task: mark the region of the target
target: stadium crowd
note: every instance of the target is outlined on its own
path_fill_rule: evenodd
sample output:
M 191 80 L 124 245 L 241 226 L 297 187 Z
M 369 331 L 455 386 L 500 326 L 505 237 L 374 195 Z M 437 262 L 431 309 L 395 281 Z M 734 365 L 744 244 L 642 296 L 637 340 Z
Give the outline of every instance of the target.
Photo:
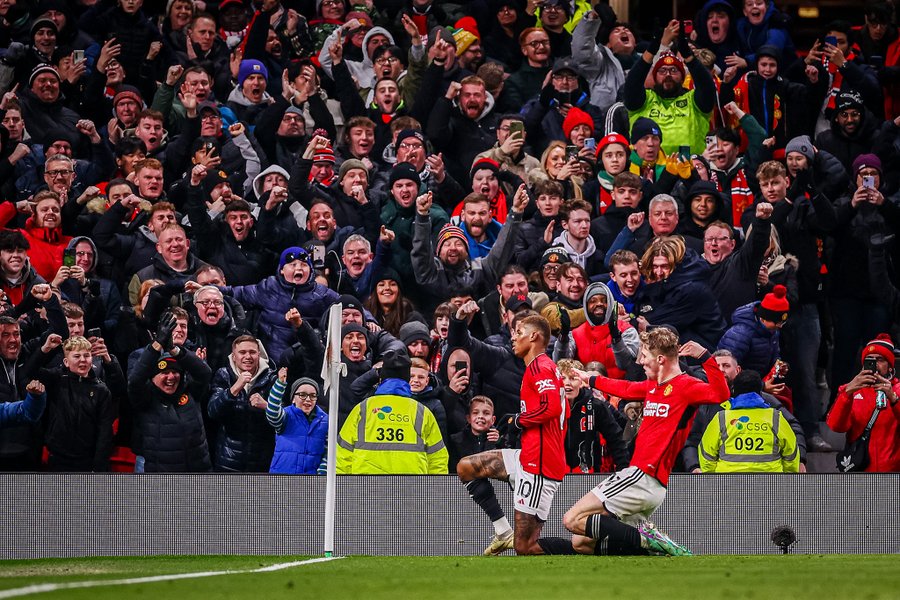
M 730 384 L 739 380 L 730 403 L 698 410 L 677 468 L 682 471 L 805 471 L 806 452 L 831 451 L 819 427 L 869 438 L 869 471 L 900 471 L 900 409 L 892 332 L 900 307 L 894 236 L 900 224 L 900 39 L 892 3 L 867 3 L 855 22 L 831 21 L 810 47 L 796 47 L 787 16 L 767 0 L 708 0 L 692 21 L 673 20 L 645 33 L 619 20 L 609 5 L 581 0 L 476 0 L 451 4 L 435 0 L 72 0 L 0 0 L 0 361 L 0 470 L 323 473 L 328 422 L 322 376 L 328 308 L 342 307 L 338 469 L 342 473 L 448 473 L 463 456 L 516 441 L 503 415 L 519 412 L 524 363 L 513 352 L 510 334 L 518 320 L 538 312 L 552 325 L 551 357 L 558 363 L 571 413 L 565 445 L 571 472 L 607 472 L 626 467 L 646 407 L 589 389 L 576 374 L 584 369 L 635 382 L 645 377 L 637 361 L 642 331 L 663 326 L 712 352 Z M 744 448 L 734 422 L 760 424 L 762 446 Z M 697 361 L 687 361 L 688 373 L 707 380 Z M 413 435 L 388 424 L 413 424 Z

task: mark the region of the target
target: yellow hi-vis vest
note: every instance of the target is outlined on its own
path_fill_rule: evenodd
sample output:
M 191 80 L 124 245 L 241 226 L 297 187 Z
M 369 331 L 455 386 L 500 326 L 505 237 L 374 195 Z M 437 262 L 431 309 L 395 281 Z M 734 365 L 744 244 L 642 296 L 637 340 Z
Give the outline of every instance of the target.
M 760 472 L 799 472 L 799 454 L 795 434 L 782 414 L 774 408 L 746 408 L 722 410 L 709 424 L 703 436 L 699 450 L 700 469 L 705 473 Z
M 694 101 L 695 89 L 673 98 L 662 98 L 653 89 L 647 89 L 644 105 L 634 112 L 629 112 L 629 128 L 640 117 L 647 117 L 656 122 L 663 134 L 661 148 L 669 155 L 678 151 L 680 145 L 689 145 L 692 153 L 700 153 L 706 148 L 706 134 L 708 133 L 711 113 L 703 112 L 697 107 Z
M 448 474 L 448 453 L 435 417 L 429 409 L 411 398 L 386 394 L 372 396 L 354 407 L 341 429 L 338 436 L 336 473 L 341 474 Z

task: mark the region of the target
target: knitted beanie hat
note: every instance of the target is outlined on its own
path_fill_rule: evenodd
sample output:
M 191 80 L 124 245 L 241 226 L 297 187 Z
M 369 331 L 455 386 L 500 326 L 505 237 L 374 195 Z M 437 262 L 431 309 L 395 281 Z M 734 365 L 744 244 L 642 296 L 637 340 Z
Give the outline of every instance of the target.
M 790 306 L 786 297 L 787 289 L 785 286 L 779 284 L 774 287 L 773 291 L 765 296 L 758 306 L 756 312 L 758 317 L 776 323 L 782 323 L 787 319 Z

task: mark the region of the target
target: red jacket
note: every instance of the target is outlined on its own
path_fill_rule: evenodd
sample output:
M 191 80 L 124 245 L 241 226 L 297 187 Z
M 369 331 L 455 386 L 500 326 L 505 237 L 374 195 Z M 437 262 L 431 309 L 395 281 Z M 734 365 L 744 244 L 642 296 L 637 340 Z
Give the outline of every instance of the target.
M 589 322 L 585 323 L 574 329 L 572 333 L 576 348 L 576 358 L 584 364 L 594 361 L 601 362 L 606 367 L 608 377 L 615 379 L 625 379 L 625 372 L 617 367 L 612 347 L 612 342 L 608 327 L 604 325 L 598 326 L 592 326 Z M 627 329 L 629 325 L 622 325 L 622 321 L 618 320 L 620 331 Z
M 865 472 L 900 472 L 900 401 L 892 405 L 888 400 L 888 408 L 880 411 L 871 431 L 869 446 L 869 464 Z M 839 392 L 827 418 L 827 424 L 834 432 L 847 432 L 847 440 L 849 444 L 861 436 L 875 408 L 876 391 L 872 388 L 864 388 L 855 392 L 851 395 L 846 392 L 846 386 L 840 386 Z M 892 382 L 894 393 L 900 393 L 900 382 L 895 377 Z
M 30 248 L 27 252 L 31 265 L 39 275 L 48 281 L 52 281 L 63 262 L 63 251 L 71 240 L 71 236 L 62 235 L 62 227 L 50 229 L 35 226 L 33 217 L 30 217 L 21 231 L 30 244 Z M 5 225 L 15 217 L 16 209 L 15 203 L 7 202 L 0 205 L 0 225 Z

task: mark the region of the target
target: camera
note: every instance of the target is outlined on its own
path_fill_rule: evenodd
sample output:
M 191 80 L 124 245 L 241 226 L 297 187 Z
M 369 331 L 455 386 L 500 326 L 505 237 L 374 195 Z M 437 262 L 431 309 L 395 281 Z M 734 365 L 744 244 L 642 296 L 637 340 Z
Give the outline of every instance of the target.
M 67 267 L 71 267 L 75 266 L 76 262 L 76 254 L 74 248 L 66 248 L 63 253 L 63 265 Z
M 863 370 L 869 371 L 873 373 L 877 373 L 877 358 L 865 358 L 863 362 Z

